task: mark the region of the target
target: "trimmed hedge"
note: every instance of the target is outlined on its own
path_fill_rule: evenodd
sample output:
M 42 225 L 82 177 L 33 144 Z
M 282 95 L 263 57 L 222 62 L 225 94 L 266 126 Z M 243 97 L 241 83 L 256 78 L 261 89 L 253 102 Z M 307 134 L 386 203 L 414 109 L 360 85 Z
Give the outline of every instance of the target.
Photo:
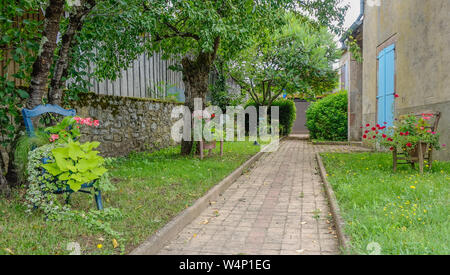
M 332 94 L 318 101 L 311 104 L 306 113 L 306 125 L 310 132 L 310 137 L 313 139 L 328 141 L 347 141 L 348 117 L 348 99 L 346 90 L 338 93 Z
M 274 101 L 271 106 L 279 106 L 279 117 L 280 135 L 285 136 L 289 135 L 291 133 L 293 125 L 296 119 L 296 109 L 294 101 L 285 99 L 280 99 Z M 251 101 L 246 104 L 245 109 L 249 106 L 256 106 L 259 113 L 258 106 L 255 102 Z M 268 114 L 270 117 L 271 111 L 270 106 L 268 109 Z M 247 125 L 247 118 L 246 123 Z M 248 127 L 245 128 L 248 129 Z

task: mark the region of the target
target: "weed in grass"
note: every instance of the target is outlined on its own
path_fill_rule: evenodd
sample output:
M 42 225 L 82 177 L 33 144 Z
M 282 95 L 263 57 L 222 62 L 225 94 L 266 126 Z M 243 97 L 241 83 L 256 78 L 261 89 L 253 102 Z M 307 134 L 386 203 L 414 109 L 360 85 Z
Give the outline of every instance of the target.
M 320 218 L 321 210 L 319 209 L 315 209 L 313 212 L 314 215 L 313 216 L 314 219 L 319 220 Z

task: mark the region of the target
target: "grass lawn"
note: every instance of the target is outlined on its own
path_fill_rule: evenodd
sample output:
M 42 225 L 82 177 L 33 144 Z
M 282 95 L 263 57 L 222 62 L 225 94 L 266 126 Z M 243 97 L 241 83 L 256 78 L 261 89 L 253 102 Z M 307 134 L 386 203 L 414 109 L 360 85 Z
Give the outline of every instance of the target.
M 121 239 L 125 244 L 125 252 L 129 252 L 162 227 L 176 215 L 184 209 L 191 205 L 211 188 L 252 156 L 260 150 L 259 146 L 255 146 L 250 142 L 225 142 L 224 147 L 224 157 L 219 157 L 219 144 L 212 157 L 207 157 L 202 161 L 197 158 L 179 156 L 179 147 L 164 149 L 158 152 L 150 153 L 137 153 L 125 158 L 118 158 L 110 164 L 110 174 L 112 181 L 118 190 L 104 194 L 103 199 L 105 207 L 114 207 L 120 209 L 122 213 L 122 217 L 112 222 L 112 228 L 122 234 Z M 119 254 L 121 249 L 113 247 L 113 238 L 100 231 L 90 229 L 76 222 L 45 222 L 42 215 L 27 215 L 23 203 L 23 196 L 26 191 L 22 188 L 14 191 L 14 197 L 10 199 L 0 198 L 0 254 L 68 254 L 67 244 L 71 242 L 79 242 L 83 254 Z M 74 209 L 94 209 L 95 205 L 92 197 L 85 194 L 75 194 L 71 202 Z M 97 248 L 100 243 L 102 248 Z
M 392 155 L 383 153 L 360 153 L 356 154 L 321 154 L 328 174 L 328 179 L 333 188 L 340 206 L 342 216 L 346 223 L 345 231 L 351 239 L 352 253 L 357 254 L 368 254 L 367 245 L 372 242 L 378 243 L 381 248 L 381 254 L 450 254 L 450 204 L 450 162 L 434 162 L 432 171 L 421 175 L 409 166 L 402 165 L 397 173 L 392 172 Z

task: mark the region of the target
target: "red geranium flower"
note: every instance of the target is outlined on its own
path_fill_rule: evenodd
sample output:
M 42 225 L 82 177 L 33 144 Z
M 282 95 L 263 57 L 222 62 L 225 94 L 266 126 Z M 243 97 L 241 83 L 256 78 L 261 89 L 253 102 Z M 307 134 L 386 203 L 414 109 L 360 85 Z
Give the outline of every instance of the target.
M 400 96 L 397 94 L 394 95 L 396 99 L 397 98 Z
M 370 127 L 370 124 L 366 124 L 366 127 Z
M 212 114 L 211 117 L 211 119 L 215 118 L 215 114 Z
M 383 134 L 382 136 L 383 138 L 387 138 L 387 135 Z
M 390 150 L 393 151 L 394 149 L 394 147 L 390 147 Z
M 411 143 L 407 143 L 406 146 L 408 147 L 412 147 L 412 144 Z
M 367 135 L 363 135 L 363 138 L 366 139 L 367 137 Z
M 376 128 L 374 127 L 373 126 L 372 131 L 376 131 Z

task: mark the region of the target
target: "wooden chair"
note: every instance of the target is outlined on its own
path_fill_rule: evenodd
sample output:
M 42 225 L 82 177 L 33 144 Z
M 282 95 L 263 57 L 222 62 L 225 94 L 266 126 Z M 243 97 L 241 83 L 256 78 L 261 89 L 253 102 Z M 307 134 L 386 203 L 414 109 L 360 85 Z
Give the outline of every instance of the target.
M 423 173 L 424 169 L 424 161 L 427 161 L 430 169 L 432 168 L 433 156 L 433 148 L 430 144 L 426 144 L 419 141 L 418 148 L 418 157 L 412 157 L 408 155 L 408 152 L 398 152 L 396 147 L 394 148 L 393 155 L 393 171 L 396 172 L 398 165 L 411 165 L 414 170 L 415 168 L 415 163 L 418 162 L 420 172 Z M 427 112 L 423 112 L 414 114 L 417 118 L 422 117 L 422 113 L 428 114 L 432 114 L 434 119 L 434 123 L 430 127 L 426 127 L 435 133 L 438 128 L 439 121 L 441 116 L 441 112 L 435 112 L 429 111 Z M 398 162 L 403 161 L 405 162 Z
M 212 152 L 213 149 L 215 149 L 215 142 L 213 145 L 206 143 L 204 143 L 206 142 L 202 140 L 200 141 L 199 142 L 199 147 L 200 159 L 203 160 L 204 156 L 204 150 L 208 150 L 208 156 L 210 156 Z M 223 154 L 223 146 L 224 142 L 222 141 L 220 141 L 220 155 L 222 158 Z
M 58 114 L 64 116 L 75 116 L 77 111 L 73 109 L 69 110 L 63 109 L 62 107 L 55 105 L 48 104 L 46 105 L 40 105 L 31 110 L 27 109 L 22 109 L 22 113 L 27 133 L 30 137 L 34 135 L 34 128 L 32 120 L 35 117 L 48 113 L 53 113 Z M 97 206 L 97 210 L 103 210 L 101 191 L 95 188 L 94 198 Z M 66 203 L 68 203 L 70 198 L 70 194 L 74 192 L 68 186 L 65 188 L 60 188 L 53 193 L 58 194 L 69 193 L 69 196 L 67 198 Z M 86 193 L 91 194 L 91 192 L 82 189 L 94 188 L 94 182 L 88 183 L 83 184 L 81 188 L 78 192 Z M 45 163 L 50 159 L 44 158 L 41 162 Z

